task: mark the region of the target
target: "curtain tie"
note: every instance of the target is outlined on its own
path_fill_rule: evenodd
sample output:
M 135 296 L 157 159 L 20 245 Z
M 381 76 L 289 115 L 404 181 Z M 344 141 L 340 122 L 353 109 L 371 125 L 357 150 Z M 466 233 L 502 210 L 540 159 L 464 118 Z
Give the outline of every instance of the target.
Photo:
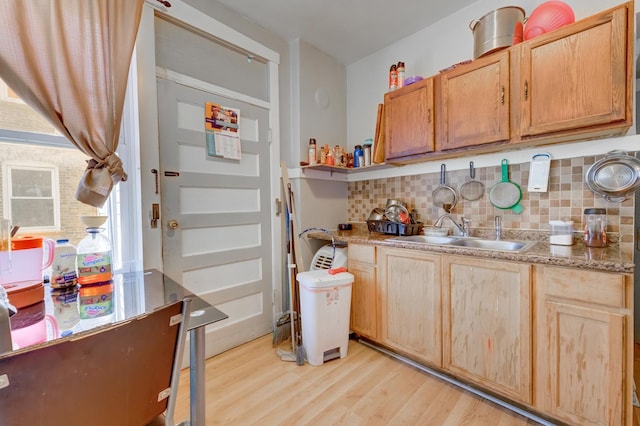
M 112 153 L 105 158 L 101 162 L 97 162 L 94 160 L 90 160 L 88 164 L 87 168 L 101 168 L 106 167 L 110 174 L 114 183 L 115 184 L 122 181 L 126 181 L 128 177 L 125 171 L 124 172 L 122 161 L 116 153 Z

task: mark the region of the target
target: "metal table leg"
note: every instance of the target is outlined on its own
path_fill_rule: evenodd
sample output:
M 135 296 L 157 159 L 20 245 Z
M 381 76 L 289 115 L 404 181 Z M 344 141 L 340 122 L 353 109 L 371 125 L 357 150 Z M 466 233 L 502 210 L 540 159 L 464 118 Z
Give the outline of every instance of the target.
M 202 326 L 190 330 L 190 426 L 205 426 L 205 330 L 206 326 Z

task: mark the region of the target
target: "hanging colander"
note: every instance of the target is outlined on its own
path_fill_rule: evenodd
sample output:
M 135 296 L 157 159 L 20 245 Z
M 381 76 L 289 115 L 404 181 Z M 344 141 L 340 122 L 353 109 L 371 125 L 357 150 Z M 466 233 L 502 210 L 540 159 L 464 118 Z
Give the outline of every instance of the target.
M 589 189 L 595 193 L 604 197 L 607 201 L 616 202 L 621 202 L 627 199 L 628 196 L 640 189 L 640 160 L 624 151 L 619 150 L 615 150 L 607 153 L 605 157 L 595 162 L 588 170 L 585 175 L 585 182 Z

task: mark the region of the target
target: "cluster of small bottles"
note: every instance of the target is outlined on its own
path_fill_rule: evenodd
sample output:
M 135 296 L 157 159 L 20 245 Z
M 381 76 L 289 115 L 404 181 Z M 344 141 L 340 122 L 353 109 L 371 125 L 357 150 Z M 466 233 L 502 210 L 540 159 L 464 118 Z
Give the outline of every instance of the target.
M 339 145 L 332 147 L 326 144 L 318 149 L 316 139 L 312 137 L 309 141 L 308 165 L 327 165 L 354 168 L 367 166 L 371 166 L 371 148 L 372 140 L 368 139 L 364 145 L 356 145 L 353 153 L 346 152 L 345 148 Z
M 353 167 L 353 158 L 352 154 L 346 152 L 346 150 L 341 145 L 336 145 L 332 147 L 326 144 L 318 149 L 315 137 L 309 140 L 309 148 L 308 161 L 309 165 L 315 165 L 319 164 L 336 166 L 349 167 L 350 162 Z
M 404 87 L 405 81 L 405 66 L 404 62 L 400 61 L 396 64 L 392 64 L 390 68 L 389 75 L 389 90 L 394 90 L 399 88 Z

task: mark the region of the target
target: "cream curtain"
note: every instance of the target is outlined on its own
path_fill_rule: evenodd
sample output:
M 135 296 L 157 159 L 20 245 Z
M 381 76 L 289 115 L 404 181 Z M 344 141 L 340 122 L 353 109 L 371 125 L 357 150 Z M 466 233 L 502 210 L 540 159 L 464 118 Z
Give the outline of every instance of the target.
M 78 201 L 97 207 L 103 206 L 115 183 L 128 179 L 121 161 L 115 153 L 118 141 L 129 67 L 142 11 L 144 0 L 0 0 L 0 76 L 23 100 L 50 120 L 57 129 L 90 158 L 85 172 L 76 192 Z

